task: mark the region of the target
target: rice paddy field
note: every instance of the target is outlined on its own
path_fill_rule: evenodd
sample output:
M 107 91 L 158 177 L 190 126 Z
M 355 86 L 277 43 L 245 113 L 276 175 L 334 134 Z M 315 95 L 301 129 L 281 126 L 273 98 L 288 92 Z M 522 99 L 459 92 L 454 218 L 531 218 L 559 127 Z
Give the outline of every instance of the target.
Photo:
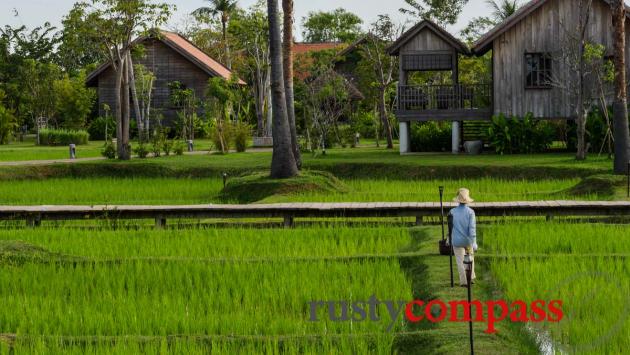
M 313 300 L 346 300 L 367 299 L 375 292 L 383 299 L 412 299 L 412 288 L 394 255 L 410 242 L 407 229 L 394 227 L 356 228 L 338 226 L 290 230 L 226 229 L 206 230 L 134 231 L 47 229 L 35 231 L 5 230 L 0 233 L 0 259 L 3 271 L 0 275 L 0 334 L 16 334 L 17 340 L 10 345 L 16 352 L 63 353 L 67 351 L 105 353 L 146 352 L 166 350 L 170 353 L 250 353 L 276 352 L 299 353 L 387 353 L 404 324 L 396 321 L 391 332 L 384 331 L 390 322 L 356 322 L 308 321 L 308 301 Z M 388 313 L 383 304 L 378 311 L 384 317 Z M 172 343 L 167 336 L 179 336 L 183 338 Z
M 630 225 L 577 224 L 563 223 L 511 223 L 483 228 L 482 239 L 485 250 L 480 255 L 487 256 L 486 264 L 508 300 L 564 299 L 565 320 L 557 323 L 549 323 L 532 329 L 542 342 L 543 346 L 551 353 L 623 354 L 630 346 Z
M 392 319 L 385 303 L 377 306 L 378 321 L 333 321 L 325 308 L 317 309 L 318 322 L 309 321 L 311 301 L 364 301 L 374 295 L 383 300 L 465 300 L 466 289 L 449 287 L 448 259 L 436 253 L 442 229 L 434 224 L 418 227 L 394 219 L 364 222 L 332 220 L 318 223 L 303 221 L 290 230 L 271 224 L 230 223 L 226 221 L 173 224 L 162 230 L 143 222 L 51 222 L 34 229 L 10 222 L 0 223 L 0 354 L 453 354 L 467 353 L 467 323 L 409 323 L 401 317 Z M 526 324 L 500 323 L 497 334 L 484 334 L 485 324 L 475 324 L 475 347 L 478 354 L 622 354 L 630 347 L 630 227 L 612 220 L 595 219 L 490 218 L 479 220 L 479 251 L 476 256 L 478 278 L 472 293 L 477 300 L 511 300 L 562 299 L 565 316 L 560 323 Z M 438 201 L 437 186 L 444 185 L 448 201 L 460 186 L 468 187 L 477 202 L 559 199 L 610 200 L 619 196 L 595 189 L 575 194 L 587 175 L 602 173 L 604 163 L 597 159 L 578 166 L 565 156 L 478 157 L 477 164 L 494 164 L 482 177 L 473 169 L 461 174 L 458 164 L 475 165 L 459 157 L 427 155 L 412 176 L 402 176 L 398 165 L 387 175 L 389 153 L 339 150 L 326 157 L 306 159 L 308 165 L 338 172 L 340 191 L 309 190 L 269 195 L 258 202 L 337 202 Z M 108 165 L 119 172 L 98 178 L 91 169 L 100 167 L 77 165 L 56 176 L 52 167 L 0 172 L 0 205 L 193 204 L 238 202 L 222 195 L 223 182 L 218 173 L 229 168 L 267 163 L 267 153 L 243 155 L 178 157 Z M 436 177 L 427 178 L 422 163 L 443 168 Z M 406 169 L 419 157 L 392 158 Z M 350 171 L 343 170 L 363 159 L 372 166 Z M 540 170 L 529 177 L 522 172 L 533 166 Z M 147 168 L 164 175 L 137 174 Z M 514 165 L 520 165 L 513 176 L 506 173 Z M 187 169 L 186 174 L 172 173 L 178 169 Z
M 62 178 L 38 180 L 10 180 L 0 181 L 0 205 L 27 205 L 72 204 L 88 205 L 105 204 L 198 204 L 228 202 L 236 202 L 219 197 L 224 184 L 221 178 L 83 178 L 79 179 Z M 607 200 L 611 197 L 595 193 L 575 195 L 569 190 L 581 181 L 578 179 L 516 180 L 482 178 L 478 179 L 397 180 L 391 179 L 342 179 L 344 190 L 339 192 L 319 191 L 296 192 L 291 194 L 271 196 L 259 202 L 432 202 L 437 200 L 437 185 L 445 186 L 446 199 L 450 199 L 460 186 L 466 186 L 473 191 L 476 201 L 523 201 L 553 199 Z

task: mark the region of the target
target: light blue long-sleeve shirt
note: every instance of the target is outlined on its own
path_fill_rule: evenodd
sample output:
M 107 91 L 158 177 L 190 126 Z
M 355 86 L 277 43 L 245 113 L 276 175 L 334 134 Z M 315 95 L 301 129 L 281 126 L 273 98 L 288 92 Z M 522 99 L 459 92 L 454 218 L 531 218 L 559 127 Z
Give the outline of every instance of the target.
M 453 217 L 452 242 L 454 247 L 471 247 L 476 244 L 476 221 L 475 212 L 465 204 L 460 204 L 459 206 L 450 210 L 450 213 Z

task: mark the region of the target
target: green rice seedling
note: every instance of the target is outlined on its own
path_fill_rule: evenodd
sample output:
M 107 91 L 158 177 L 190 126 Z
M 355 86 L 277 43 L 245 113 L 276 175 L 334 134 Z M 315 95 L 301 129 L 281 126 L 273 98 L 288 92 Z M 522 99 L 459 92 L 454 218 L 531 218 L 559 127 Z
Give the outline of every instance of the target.
M 103 204 L 199 204 L 225 202 L 219 197 L 223 184 L 220 177 L 199 179 L 155 178 L 107 178 L 22 180 L 0 181 L 0 204 L 5 205 L 74 204 L 90 205 Z M 471 190 L 474 198 L 479 202 L 499 201 L 577 199 L 609 199 L 611 196 L 589 195 L 573 196 L 566 191 L 578 183 L 579 179 L 522 181 L 483 178 L 462 180 L 386 180 L 354 179 L 341 181 L 348 187 L 348 192 L 298 192 L 286 195 L 276 195 L 266 198 L 264 202 L 432 202 L 439 200 L 437 186 L 445 186 L 446 201 L 450 201 L 460 187 L 466 187 Z
M 630 345 L 630 264 L 628 243 L 629 231 L 628 226 L 552 223 L 548 222 L 539 224 L 518 223 L 486 227 L 482 229 L 480 260 L 484 260 L 486 255 L 503 257 L 489 259 L 487 264 L 508 301 L 521 300 L 528 302 L 535 300 L 562 300 L 564 316 L 560 322 L 546 322 L 532 328 L 534 332 L 551 335 L 553 349 L 557 352 L 568 353 L 623 354 Z
M 411 285 L 401 270 L 397 260 L 337 262 L 318 261 L 287 263 L 243 263 L 209 264 L 189 262 L 160 264 L 139 262 L 106 265 L 92 264 L 25 264 L 18 267 L 4 266 L 0 275 L 0 296 L 3 306 L 0 312 L 0 333 L 14 333 L 20 335 L 58 335 L 97 336 L 203 334 L 281 335 L 286 334 L 354 334 L 384 332 L 390 322 L 333 322 L 325 315 L 326 309 L 320 309 L 320 321 L 309 322 L 309 302 L 323 300 L 367 300 L 373 293 L 381 299 L 406 300 L 411 299 Z M 381 305 L 380 311 L 384 319 L 389 317 L 385 306 Z M 397 321 L 393 330 L 399 330 L 402 325 Z
M 630 226 L 624 225 L 591 224 L 579 223 L 527 222 L 525 223 L 507 223 L 494 225 L 484 228 L 480 238 L 485 254 L 512 255 L 525 255 L 530 254 L 537 255 L 572 254 L 576 255 L 587 254 L 603 255 L 608 254 L 625 254 L 630 255 Z
M 305 202 L 373 202 L 377 201 L 416 202 L 434 202 L 439 200 L 438 186 L 445 186 L 446 201 L 450 202 L 451 197 L 456 195 L 458 189 L 462 187 L 469 188 L 477 202 L 506 201 L 576 199 L 565 191 L 578 183 L 580 179 L 552 180 L 525 180 L 519 181 L 488 178 L 481 179 L 449 180 L 396 180 L 374 179 L 362 179 L 342 180 L 349 190 L 347 193 L 330 193 L 306 192 L 288 196 L 276 196 L 265 201 L 274 202 L 278 201 Z M 607 199 L 607 196 L 589 195 L 578 196 L 577 199 Z
M 11 230 L 0 230 L 0 251 L 3 242 L 19 240 L 57 254 L 100 259 L 140 259 L 149 258 L 169 260 L 188 259 L 212 260 L 217 259 L 235 260 L 340 257 L 397 254 L 399 250 L 410 242 L 408 229 L 383 226 L 367 227 L 345 227 L 341 224 L 315 228 L 275 229 L 241 228 L 156 230 L 152 228 L 135 230 L 98 230 L 51 228 L 32 230 L 15 229 Z
M 0 182 L 0 205 L 24 205 L 57 204 L 96 205 L 117 204 L 200 204 L 213 202 L 223 186 L 220 178 L 196 179 L 152 178 L 90 178 L 88 179 L 57 179 L 35 180 L 13 180 Z

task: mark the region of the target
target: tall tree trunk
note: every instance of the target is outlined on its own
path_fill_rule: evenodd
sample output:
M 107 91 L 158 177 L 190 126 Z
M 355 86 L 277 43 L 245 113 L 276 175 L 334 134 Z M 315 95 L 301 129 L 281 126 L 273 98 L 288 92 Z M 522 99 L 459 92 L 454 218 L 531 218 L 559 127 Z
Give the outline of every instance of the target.
M 262 137 L 264 134 L 264 119 L 265 97 L 266 88 L 265 86 L 261 68 L 256 68 L 255 78 L 254 89 L 255 100 L 254 101 L 257 121 L 257 129 L 256 133 L 258 137 Z
M 293 40 L 294 8 L 294 0 L 282 0 L 284 20 L 283 22 L 284 28 L 283 34 L 284 38 L 283 49 L 284 79 L 287 110 L 287 115 L 291 133 L 292 147 L 298 169 L 301 169 L 301 155 L 297 138 L 296 121 L 294 99 L 294 89 L 293 80 L 294 76 L 293 61 Z
M 282 50 L 278 5 L 277 0 L 267 0 L 268 8 L 269 35 L 271 66 L 271 77 L 273 120 L 273 150 L 271 168 L 271 178 L 287 178 L 295 176 L 299 173 L 293 152 L 291 134 L 287 114 L 286 102 L 283 71 Z
M 576 160 L 586 160 L 587 152 L 586 139 L 586 126 L 587 114 L 584 110 L 580 108 L 578 113 L 578 117 L 576 118 L 577 134 L 577 145 Z
M 124 72 L 125 68 L 124 63 L 124 57 L 121 56 L 116 68 L 116 81 L 114 87 L 114 96 L 116 99 L 114 107 L 114 114 L 116 122 L 116 134 L 117 146 L 116 148 L 118 157 L 120 158 L 124 155 L 123 148 L 123 107 L 122 91 L 124 76 Z
M 577 85 L 576 106 L 575 110 L 576 114 L 577 136 L 577 145 L 576 160 L 586 160 L 588 149 L 586 138 L 586 128 L 588 115 L 588 111 L 585 109 L 584 100 L 587 97 L 585 83 L 587 72 L 585 61 L 585 54 L 587 37 L 586 33 L 590 19 L 590 13 L 592 5 L 592 0 L 581 0 L 578 5 L 579 9 L 579 31 L 580 35 L 579 39 L 578 58 L 577 79 Z
M 146 108 L 143 112 L 144 131 L 146 134 L 146 138 L 148 142 L 151 136 L 150 125 L 152 95 L 154 79 L 155 78 L 151 77 L 148 84 L 146 99 Z
M 128 67 L 129 63 L 126 59 L 122 67 L 123 72 L 123 76 L 120 99 L 121 103 L 121 124 L 122 122 L 120 144 L 121 150 L 119 154 L 119 160 L 129 160 L 131 157 L 129 137 L 130 135 L 130 97 L 129 76 Z
M 385 99 L 386 91 L 384 88 L 379 88 L 379 99 L 378 106 L 379 114 L 385 133 L 387 141 L 387 149 L 393 149 L 393 144 L 392 129 L 389 120 L 387 116 L 386 103 Z
M 271 77 L 271 64 L 268 69 L 267 79 L 266 80 L 265 89 L 267 93 L 267 101 L 266 110 L 267 108 L 266 126 L 265 128 L 267 137 L 272 137 L 273 133 L 272 125 L 273 121 L 273 109 L 271 100 L 272 100 Z
M 138 132 L 138 138 L 141 143 L 145 141 L 144 138 L 144 126 L 142 116 L 142 112 L 140 108 L 139 99 L 137 94 L 137 90 L 136 85 L 135 76 L 131 54 L 128 54 L 127 61 L 128 62 L 127 69 L 128 67 L 129 84 L 131 91 L 131 95 L 133 103 L 134 109 L 134 114 L 136 119 Z
M 223 16 L 222 14 L 222 33 L 224 45 L 224 49 L 226 60 L 226 64 L 227 68 L 231 70 L 232 68 L 232 62 L 231 58 L 230 49 L 227 37 L 227 25 L 229 20 L 228 16 L 224 14 Z
M 630 132 L 628 124 L 627 91 L 626 85 L 627 85 L 625 61 L 625 47 L 626 43 L 625 28 L 626 15 L 624 0 L 615 0 L 612 7 L 613 13 L 615 61 L 615 99 L 613 105 L 613 130 L 615 144 L 614 171 L 617 174 L 625 174 L 630 158 Z

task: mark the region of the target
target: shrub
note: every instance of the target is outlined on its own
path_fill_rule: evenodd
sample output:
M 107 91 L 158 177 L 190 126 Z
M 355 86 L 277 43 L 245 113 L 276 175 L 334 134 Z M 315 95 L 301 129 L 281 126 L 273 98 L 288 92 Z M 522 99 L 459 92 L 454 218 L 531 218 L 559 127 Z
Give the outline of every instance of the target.
M 174 143 L 171 141 L 167 139 L 164 139 L 161 146 L 165 156 L 169 156 L 172 151 Z
M 245 152 L 247 148 L 250 139 L 252 135 L 252 130 L 250 126 L 244 123 L 240 122 L 234 126 L 232 134 L 235 148 L 237 152 Z
M 378 119 L 373 112 L 358 112 L 351 117 L 351 125 L 355 133 L 358 132 L 362 138 L 375 138 L 378 127 L 377 123 Z
M 343 125 L 345 126 L 340 126 L 338 130 L 339 131 L 339 135 L 341 142 L 341 146 L 345 148 L 347 146 L 351 146 L 349 147 L 355 148 L 356 146 L 355 142 L 356 132 L 353 126 L 347 125 Z
M 442 152 L 450 150 L 452 142 L 452 130 L 450 124 L 446 123 L 429 122 L 425 122 L 416 125 L 412 125 L 411 134 L 411 150 L 415 152 Z
M 49 129 L 43 129 L 39 131 L 40 141 L 40 145 L 56 146 L 57 145 L 66 145 L 70 144 L 83 145 L 87 144 L 89 140 L 89 133 L 85 131 L 79 130 L 50 129 Z
M 161 155 L 161 147 L 160 143 L 153 142 L 150 147 L 151 152 L 152 152 L 154 157 L 160 157 Z
M 96 96 L 96 91 L 92 88 L 85 87 L 85 74 L 83 73 L 75 78 L 70 78 L 66 75 L 62 79 L 53 81 L 53 85 L 56 95 L 56 99 L 57 117 L 61 126 L 66 128 L 75 129 L 84 128 L 86 120 L 92 109 Z
M 228 153 L 230 147 L 230 143 L 233 141 L 232 136 L 233 132 L 232 125 L 225 122 L 221 124 L 222 128 L 221 130 L 216 124 L 211 130 L 210 137 L 212 141 L 215 150 L 222 152 L 221 146 L 222 147 L 221 143 L 223 140 L 224 153 Z
M 184 151 L 186 148 L 185 144 L 181 141 L 178 141 L 173 144 L 173 150 L 175 154 L 179 156 L 183 155 Z
M 606 143 L 606 135 L 608 131 L 608 126 L 604 114 L 600 108 L 596 107 L 591 110 L 587 118 L 586 129 L 587 133 L 586 138 L 587 143 L 590 143 L 590 148 L 591 152 L 598 153 L 601 151 L 608 152 L 608 147 Z M 577 147 L 577 127 L 575 121 L 569 121 L 566 133 L 567 147 L 570 151 L 575 151 Z M 609 107 L 608 112 L 609 118 L 611 121 L 611 133 L 614 133 L 614 126 L 612 123 L 613 116 L 612 107 Z
M 10 111 L 0 104 L 0 144 L 8 144 L 9 139 L 13 133 L 17 126 L 16 119 L 14 115 Z
M 101 155 L 108 159 L 115 159 L 117 153 L 116 148 L 111 141 L 107 141 L 101 151 Z
M 103 117 L 98 117 L 89 124 L 88 131 L 90 138 L 94 140 L 107 140 L 112 137 L 116 135 L 116 122 L 110 117 L 107 118 Z M 105 135 L 107 129 L 107 138 Z
M 555 129 L 548 121 L 533 120 L 533 114 L 529 113 L 523 118 L 516 117 L 508 118 L 502 114 L 493 117 L 491 125 L 488 131 L 488 137 L 491 145 L 498 154 L 526 154 L 542 152 L 549 148 L 553 142 L 555 134 Z
M 143 159 L 147 157 L 149 152 L 149 150 L 145 144 L 141 142 L 138 146 L 134 148 L 134 152 L 138 157 L 139 158 Z

